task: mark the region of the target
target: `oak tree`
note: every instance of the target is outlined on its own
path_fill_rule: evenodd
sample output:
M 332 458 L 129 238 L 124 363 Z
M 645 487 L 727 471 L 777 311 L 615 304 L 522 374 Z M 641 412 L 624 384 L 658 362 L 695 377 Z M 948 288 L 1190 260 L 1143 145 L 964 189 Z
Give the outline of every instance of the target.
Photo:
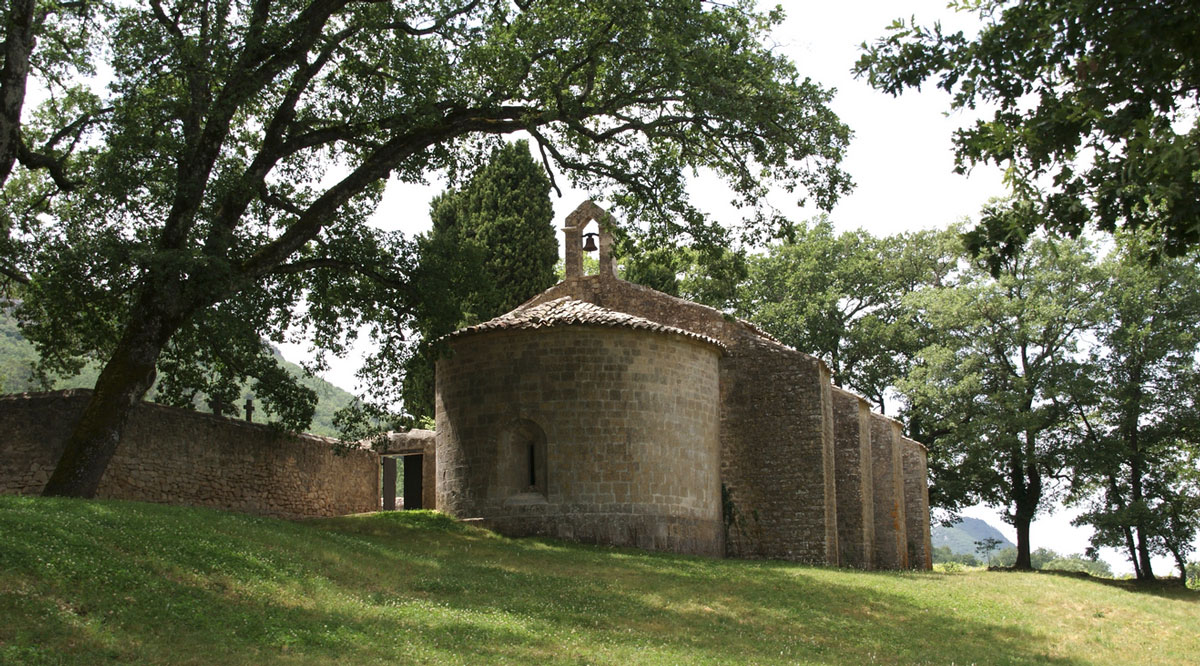
M 649 234 L 701 234 L 712 224 L 687 201 L 684 176 L 701 167 L 724 177 L 751 211 L 766 186 L 781 185 L 827 209 L 850 185 L 838 167 L 849 132 L 828 107 L 831 92 L 797 74 L 793 64 L 763 45 L 767 32 L 782 20 L 781 12 L 756 13 L 751 2 L 595 0 L 584 4 L 565 0 L 147 0 L 114 6 L 100 35 L 107 85 L 101 93 L 105 112 L 89 144 L 96 153 L 81 168 L 82 187 L 60 199 L 26 233 L 31 251 L 18 268 L 30 279 L 21 316 L 49 369 L 67 370 L 89 357 L 105 366 L 45 491 L 57 495 L 92 495 L 120 439 L 127 417 L 160 372 L 183 391 L 225 387 L 231 377 L 254 377 L 267 409 L 295 428 L 311 413 L 311 398 L 276 372 L 264 344 L 307 333 L 318 348 L 337 353 L 363 325 L 384 355 L 403 343 L 403 324 L 423 297 L 410 280 L 415 266 L 413 241 L 366 224 L 386 180 L 419 182 L 432 172 L 463 172 L 471 159 L 509 133 L 526 132 L 553 173 L 590 192 L 609 191 L 613 207 Z M 216 374 L 193 372 L 195 359 L 206 360 Z
M 941 284 L 960 261 L 957 231 L 917 232 L 878 238 L 861 229 L 837 233 L 826 218 L 811 224 L 796 224 L 789 242 L 770 247 L 765 254 L 750 257 L 748 277 L 738 290 L 737 311 L 789 346 L 818 356 L 829 365 L 833 384 L 859 393 L 884 412 L 889 391 L 907 372 L 913 357 L 928 341 L 930 333 L 905 301 L 915 293 Z
M 911 372 L 900 385 L 909 406 L 909 426 L 930 449 L 931 503 L 951 511 L 977 502 L 1006 508 L 1005 518 L 1017 529 L 1017 568 L 1031 568 L 1030 526 L 1035 516 L 1045 510 L 1071 468 L 1078 443 L 1072 432 L 1069 399 L 1082 372 L 1081 342 L 1093 319 L 1094 263 L 1088 248 L 1079 241 L 1054 242 L 1035 236 L 1023 254 L 1002 260 L 997 277 L 985 270 L 987 256 L 940 289 L 927 290 L 916 299 L 924 317 L 939 333 L 935 342 L 921 351 Z M 1012 208 L 1012 202 L 997 202 L 991 207 Z
M 25 252 L 25 234 L 38 215 L 45 213 L 47 203 L 57 192 L 73 190 L 77 184 L 71 159 L 88 129 L 104 111 L 97 98 L 77 77 L 93 72 L 94 62 L 90 49 L 95 44 L 102 3 L 85 1 L 41 2 L 34 0 L 9 0 L 0 5 L 0 157 L 0 293 L 10 293 L 14 286 L 28 283 L 28 276 L 22 271 L 18 257 Z
M 1108 232 L 1120 228 L 1153 230 L 1155 254 L 1180 255 L 1200 242 L 1200 181 L 1194 176 L 1200 169 L 1200 9 L 1193 0 L 1130 2 L 1122 0 L 961 0 L 951 5 L 976 14 L 981 23 L 975 36 L 904 20 L 894 22 L 885 36 L 867 44 L 855 70 L 876 88 L 894 95 L 929 82 L 951 94 L 953 110 L 980 110 L 984 117 L 955 133 L 957 168 L 961 173 L 982 162 L 1001 166 L 1015 195 L 1034 204 L 1036 215 L 991 220 L 970 234 L 973 249 L 989 246 L 1011 254 L 1039 227 L 1076 236 L 1091 223 Z
M 1094 527 L 1092 546 L 1111 546 L 1125 551 L 1138 579 L 1154 579 L 1151 555 L 1171 555 L 1182 573 L 1194 540 L 1200 533 L 1200 420 L 1195 409 L 1200 390 L 1200 370 L 1195 359 L 1200 346 L 1200 273 L 1193 258 L 1164 259 L 1152 265 L 1146 258 L 1154 241 L 1144 233 L 1118 235 L 1116 247 L 1101 265 L 1103 281 L 1096 295 L 1101 314 L 1090 331 L 1096 342 L 1088 357 L 1086 378 L 1072 395 L 1082 446 L 1075 468 L 1073 493 L 1088 508 L 1076 521 Z

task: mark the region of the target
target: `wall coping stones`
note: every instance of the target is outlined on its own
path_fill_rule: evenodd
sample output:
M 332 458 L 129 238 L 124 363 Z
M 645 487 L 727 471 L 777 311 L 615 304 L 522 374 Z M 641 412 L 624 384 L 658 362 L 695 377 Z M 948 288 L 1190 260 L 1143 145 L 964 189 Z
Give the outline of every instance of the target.
M 283 435 L 289 435 L 319 443 L 327 443 L 333 446 L 351 449 L 371 449 L 365 442 L 351 442 L 331 437 L 304 432 L 293 432 L 280 429 L 273 425 L 248 421 L 240 418 L 217 415 L 143 400 L 138 403 L 138 409 L 155 411 L 173 414 L 184 413 L 197 420 L 207 420 L 218 423 L 233 423 L 240 427 L 270 431 Z M 0 394 L 0 401 L 27 401 L 61 398 L 90 397 L 94 393 L 94 389 L 77 388 L 51 391 Z
M 845 394 L 864 401 L 870 404 L 870 402 L 866 398 L 859 394 L 855 392 L 835 385 L 831 385 L 832 391 L 839 393 Z
M 419 453 L 427 448 L 432 449 L 436 441 L 436 432 L 432 430 L 413 429 L 403 432 L 388 431 L 383 438 L 377 439 L 373 438 L 367 439 L 363 443 L 381 455 Z

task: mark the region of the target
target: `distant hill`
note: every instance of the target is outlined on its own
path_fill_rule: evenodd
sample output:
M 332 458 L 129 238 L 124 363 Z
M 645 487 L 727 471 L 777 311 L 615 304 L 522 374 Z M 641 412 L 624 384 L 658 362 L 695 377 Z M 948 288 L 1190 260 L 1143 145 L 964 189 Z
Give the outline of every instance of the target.
M 32 344 L 23 338 L 17 326 L 15 317 L 0 307 L 0 393 L 15 393 L 44 390 L 31 376 L 30 368 L 37 360 L 37 354 Z M 332 422 L 333 413 L 350 403 L 355 398 L 352 394 L 318 377 L 308 376 L 301 366 L 284 360 L 277 350 L 273 350 L 277 360 L 289 373 L 298 378 L 301 384 L 315 391 L 319 399 L 309 431 L 314 434 L 335 437 L 338 433 Z M 95 364 L 90 364 L 74 377 L 59 379 L 53 382 L 52 389 L 89 388 L 94 386 L 100 370 Z M 247 395 L 243 395 L 237 405 L 240 409 Z M 199 404 L 196 408 L 201 411 L 209 411 Z M 152 388 L 149 399 L 154 400 Z
M 976 554 L 976 542 L 990 537 L 1001 541 L 997 549 L 1015 548 L 1015 544 L 1008 540 L 1000 531 L 983 520 L 975 518 L 962 517 L 960 521 L 949 527 L 933 524 L 931 532 L 931 541 L 933 547 L 949 546 L 952 552 L 956 554 Z

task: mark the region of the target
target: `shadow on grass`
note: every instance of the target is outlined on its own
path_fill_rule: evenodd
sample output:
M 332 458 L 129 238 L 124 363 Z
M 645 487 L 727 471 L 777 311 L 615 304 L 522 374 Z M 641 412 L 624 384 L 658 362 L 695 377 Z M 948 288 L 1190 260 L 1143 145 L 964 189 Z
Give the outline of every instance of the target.
M 1179 578 L 1160 578 L 1155 580 L 1115 579 L 1094 576 L 1086 572 L 1054 570 L 1050 569 L 1019 570 L 1009 567 L 989 567 L 988 572 L 1011 573 L 1020 573 L 1068 578 L 1090 582 L 1130 592 L 1155 596 L 1193 603 L 1200 603 L 1200 590 L 1188 589 Z
M 0 498 L 0 615 L 12 619 L 0 628 L 0 657 L 20 663 L 91 663 L 102 660 L 144 663 L 264 663 L 282 661 L 365 663 L 390 661 L 560 663 L 774 663 L 803 661 L 833 663 L 1085 663 L 1051 656 L 1048 637 L 1008 624 L 992 623 L 904 592 L 898 576 L 812 569 L 784 563 L 716 560 L 581 546 L 546 540 L 509 540 L 425 511 L 293 523 L 201 510 L 129 503 Z

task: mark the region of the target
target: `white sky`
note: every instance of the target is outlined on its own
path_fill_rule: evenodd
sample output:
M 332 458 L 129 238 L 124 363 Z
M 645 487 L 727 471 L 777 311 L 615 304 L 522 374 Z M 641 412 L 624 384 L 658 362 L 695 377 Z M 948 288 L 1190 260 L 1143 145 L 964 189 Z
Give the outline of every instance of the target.
M 801 74 L 838 91 L 831 107 L 855 133 L 843 167 L 852 177 L 857 187 L 835 207 L 830 216 L 838 230 L 861 228 L 880 236 L 911 230 L 944 227 L 965 217 L 974 217 L 988 198 L 1005 194 L 999 169 L 979 166 L 967 177 L 953 174 L 952 131 L 967 124 L 971 116 L 949 115 L 949 96 L 929 86 L 896 98 L 874 91 L 863 81 L 854 79 L 850 71 L 859 56 L 859 44 L 883 35 L 894 18 L 914 16 L 925 25 L 939 19 L 945 27 L 971 32 L 976 23 L 972 15 L 955 14 L 946 8 L 946 0 L 812 2 L 784 0 L 787 20 L 773 36 L 778 48 L 795 62 Z M 391 184 L 374 219 L 379 226 L 416 234 L 429 228 L 429 200 L 443 189 L 440 183 L 423 186 Z M 1074 512 L 1059 511 L 1056 515 L 1036 521 L 1032 528 L 1032 547 L 1047 547 L 1064 554 L 1084 551 L 1090 530 L 1069 525 Z M 693 191 L 695 203 L 712 214 L 728 211 L 727 198 L 706 183 Z M 335 365 L 324 377 L 340 387 L 355 388 L 353 357 Z M 556 224 L 583 200 L 584 194 L 564 188 L 564 197 L 554 199 Z M 975 507 L 964 514 L 987 520 L 1015 542 L 1015 531 L 987 507 Z M 771 201 L 795 219 L 807 219 L 819 211 L 785 207 L 786 196 Z M 1113 551 L 1103 554 L 1116 571 L 1132 572 L 1131 567 Z M 293 360 L 307 355 L 302 346 L 288 346 L 283 353 Z M 1172 571 L 1169 560 L 1156 561 L 1156 573 L 1166 574 Z

